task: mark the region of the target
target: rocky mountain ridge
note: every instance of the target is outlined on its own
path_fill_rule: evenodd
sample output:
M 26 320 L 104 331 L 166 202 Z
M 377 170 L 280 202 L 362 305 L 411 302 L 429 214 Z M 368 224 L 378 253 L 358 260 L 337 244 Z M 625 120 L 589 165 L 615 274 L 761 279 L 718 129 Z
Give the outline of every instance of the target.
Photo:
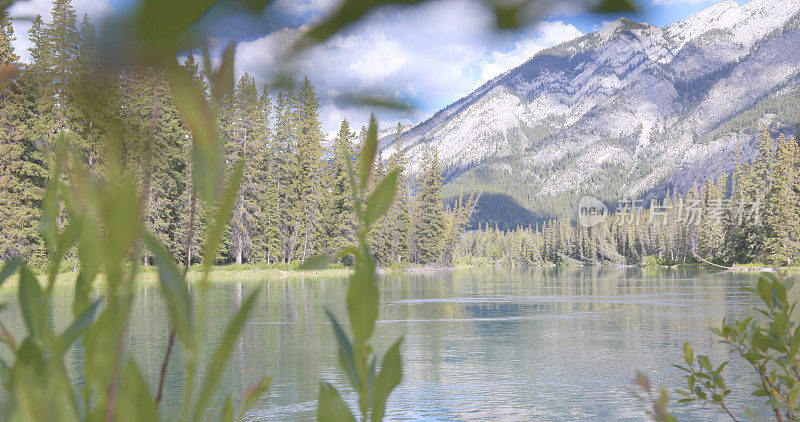
M 736 149 L 747 159 L 762 128 L 793 134 L 800 105 L 800 0 L 754 0 L 741 6 L 732 0 L 725 0 L 665 29 L 621 18 L 592 33 L 542 51 L 523 64 L 496 77 L 478 89 L 403 133 L 403 144 L 413 172 L 424 148 L 436 147 L 445 168 L 448 194 L 464 190 L 480 190 L 520 208 L 522 215 L 540 217 L 557 215 L 569 210 L 583 194 L 592 194 L 607 200 L 655 195 L 667 189 L 685 189 L 696 180 L 731 170 Z M 392 151 L 394 135 L 381 139 L 385 154 Z M 485 208 L 500 207 L 496 204 L 480 204 Z

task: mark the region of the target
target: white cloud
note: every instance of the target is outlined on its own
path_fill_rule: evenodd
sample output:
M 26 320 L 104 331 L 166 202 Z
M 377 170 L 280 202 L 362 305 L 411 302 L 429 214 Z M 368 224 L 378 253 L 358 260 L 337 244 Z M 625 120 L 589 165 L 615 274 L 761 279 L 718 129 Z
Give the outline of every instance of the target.
M 286 59 L 287 50 L 309 27 L 279 29 L 259 38 L 241 42 L 237 45 L 236 68 L 240 74 L 246 72 L 254 75 L 259 83 L 268 82 L 283 69 L 296 78 L 307 76 L 312 80 L 322 101 L 321 118 L 325 132 L 336 132 L 342 119 L 347 118 L 358 128 L 367 121 L 370 111 L 369 107 L 332 101 L 338 92 L 362 95 L 379 94 L 410 103 L 417 108 L 409 113 L 402 113 L 381 111 L 378 117 L 385 124 L 418 121 L 468 93 L 485 81 L 522 63 L 538 51 L 582 34 L 573 25 L 559 21 L 544 22 L 537 26 L 517 31 L 499 33 L 493 30 L 495 18 L 480 0 L 436 0 L 412 7 L 386 6 L 372 13 L 356 25 L 291 60 Z M 41 14 L 46 21 L 50 20 L 51 0 L 31 0 L 17 3 L 10 9 L 17 37 L 15 48 L 24 61 L 29 59 L 27 33 L 32 15 Z M 335 8 L 340 0 L 276 0 L 275 10 L 307 23 L 317 21 Z M 111 13 L 114 8 L 108 0 L 73 0 L 78 16 L 88 13 L 95 21 Z
M 487 80 L 522 63 L 538 51 L 582 34 L 575 26 L 560 21 L 544 22 L 537 26 L 510 33 L 498 33 L 493 30 L 494 18 L 479 1 L 468 0 L 439 0 L 411 8 L 391 7 L 381 9 L 359 24 L 289 62 L 281 58 L 290 44 L 300 36 L 304 28 L 279 30 L 258 39 L 238 44 L 236 62 L 238 71 L 252 73 L 261 82 L 269 80 L 278 68 L 284 67 L 299 77 L 308 76 L 315 85 L 323 103 L 321 118 L 326 132 L 334 132 L 343 118 L 348 118 L 354 126 L 359 126 L 368 119 L 369 108 L 352 105 L 333 104 L 332 98 L 336 93 L 347 92 L 358 94 L 378 93 L 411 103 L 419 108 L 411 114 L 380 112 L 379 119 L 385 125 L 400 121 L 409 122 L 421 119 L 463 96 Z
M 504 52 L 493 52 L 480 63 L 480 80 L 476 83 L 479 85 L 510 69 L 515 68 L 526 61 L 541 50 L 575 38 L 583 34 L 574 26 L 561 21 L 547 22 L 541 23 L 534 29 L 527 32 L 523 38 L 514 43 L 510 51 Z

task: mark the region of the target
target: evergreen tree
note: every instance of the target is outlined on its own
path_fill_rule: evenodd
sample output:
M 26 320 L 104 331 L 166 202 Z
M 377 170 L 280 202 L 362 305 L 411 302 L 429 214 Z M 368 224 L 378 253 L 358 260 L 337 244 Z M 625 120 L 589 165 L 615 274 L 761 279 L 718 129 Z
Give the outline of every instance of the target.
M 442 173 L 438 159 L 438 154 L 436 150 L 426 149 L 422 156 L 416 188 L 416 196 L 414 200 L 412 248 L 416 262 L 424 264 L 436 262 L 439 257 L 444 233 L 444 209 L 441 196 L 442 180 Z
M 189 172 L 190 163 L 189 134 L 181 121 L 165 75 L 157 69 L 139 67 L 125 72 L 120 79 L 121 95 L 120 101 L 124 112 L 125 133 L 129 135 L 126 159 L 130 168 L 136 171 L 145 201 L 145 225 L 176 257 L 184 255 L 185 245 L 184 229 L 188 224 L 188 216 L 180 204 L 188 200 L 191 190 Z M 146 263 L 151 259 L 146 256 Z M 137 149 L 136 145 L 143 146 Z
M 405 153 L 402 143 L 402 125 L 398 123 L 395 134 L 394 151 L 389 158 L 387 165 L 387 172 L 391 172 L 395 170 L 400 170 L 395 200 L 390 208 L 387 212 L 385 219 L 388 233 L 388 261 L 398 263 L 408 258 L 409 242 L 409 229 L 410 225 L 409 214 L 409 190 L 407 184 L 408 182 L 405 176 Z
M 31 137 L 28 124 L 33 117 L 33 99 L 25 77 L 11 73 L 11 77 L 0 84 L 0 222 L 0 262 L 17 257 L 35 260 L 42 257 L 41 242 L 38 232 L 38 223 L 43 190 L 46 183 L 45 157 L 36 147 Z M 19 66 L 19 59 L 13 50 L 14 32 L 8 15 L 4 11 L 0 13 L 0 68 L 10 68 Z
M 339 132 L 332 146 L 332 156 L 328 170 L 326 207 L 323 214 L 324 222 L 324 232 L 327 242 L 324 248 L 327 252 L 331 253 L 355 242 L 355 230 L 356 226 L 352 191 L 348 174 L 348 162 L 353 169 L 355 157 L 353 150 L 353 140 L 356 136 L 351 132 L 348 120 L 343 120 Z
M 779 265 L 793 265 L 800 254 L 800 223 L 797 219 L 800 215 L 800 199 L 797 195 L 796 187 L 798 176 L 797 151 L 798 147 L 794 139 L 787 139 L 781 134 L 778 140 L 771 182 L 765 198 L 764 207 L 764 255 L 767 262 Z
M 322 138 L 321 127 L 318 118 L 319 101 L 309 80 L 305 78 L 295 91 L 294 101 L 296 105 L 294 119 L 294 135 L 297 140 L 297 170 L 293 185 L 294 197 L 299 199 L 291 205 L 297 208 L 294 214 L 299 218 L 300 238 L 300 259 L 304 260 L 315 253 L 321 226 L 322 188 L 322 149 L 321 144 Z

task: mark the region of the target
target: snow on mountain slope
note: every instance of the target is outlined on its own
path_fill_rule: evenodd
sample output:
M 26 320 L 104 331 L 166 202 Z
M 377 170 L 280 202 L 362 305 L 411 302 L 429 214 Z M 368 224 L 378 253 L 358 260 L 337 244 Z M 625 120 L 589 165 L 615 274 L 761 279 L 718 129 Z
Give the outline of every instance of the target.
M 792 100 L 800 69 L 800 0 L 754 0 L 741 6 L 732 0 L 723 0 L 686 20 L 663 28 L 619 18 L 598 31 L 540 52 L 523 64 L 502 74 L 403 134 L 403 145 L 413 171 L 425 148 L 436 147 L 444 165 L 450 189 L 471 188 L 508 194 L 540 215 L 556 213 L 554 198 L 573 198 L 577 191 L 594 192 L 613 200 L 624 195 L 643 195 L 671 184 L 680 187 L 704 175 L 729 169 L 731 152 L 738 142 L 746 151 L 760 129 L 754 121 L 748 135 L 741 133 L 743 119 L 754 119 L 746 111 L 757 104 L 766 104 L 780 94 L 783 102 Z M 393 135 L 382 138 L 381 147 L 392 150 Z M 774 128 L 788 127 L 789 122 L 773 121 Z

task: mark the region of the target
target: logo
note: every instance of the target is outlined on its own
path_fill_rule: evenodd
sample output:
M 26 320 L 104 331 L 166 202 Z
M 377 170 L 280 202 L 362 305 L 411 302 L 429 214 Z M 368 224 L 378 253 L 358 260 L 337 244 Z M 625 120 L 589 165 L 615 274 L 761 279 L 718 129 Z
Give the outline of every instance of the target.
M 578 211 L 577 220 L 580 225 L 586 228 L 592 227 L 605 221 L 609 215 L 609 211 L 605 204 L 596 198 L 589 196 L 585 196 L 580 199 L 578 206 Z

